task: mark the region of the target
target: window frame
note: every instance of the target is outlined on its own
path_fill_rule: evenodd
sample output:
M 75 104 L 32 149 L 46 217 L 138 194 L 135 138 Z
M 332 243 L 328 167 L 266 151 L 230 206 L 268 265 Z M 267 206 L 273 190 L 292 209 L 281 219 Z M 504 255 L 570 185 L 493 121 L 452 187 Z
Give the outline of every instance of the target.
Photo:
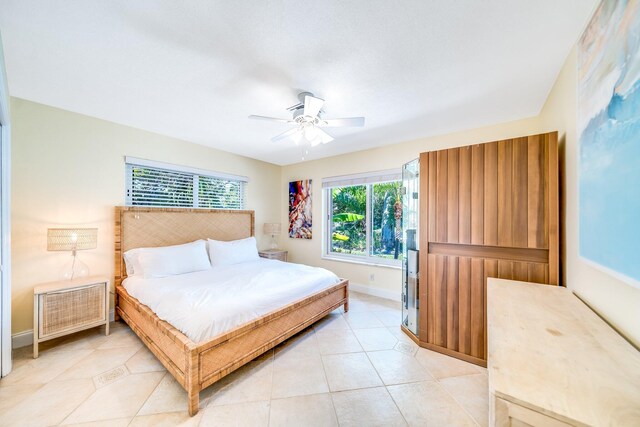
M 382 171 L 323 179 L 322 203 L 324 228 L 323 233 L 321 258 L 330 260 L 385 267 L 402 269 L 402 259 L 389 259 L 371 255 L 373 242 L 372 233 L 373 185 L 390 182 L 401 182 L 401 171 L 395 170 Z M 365 219 L 366 223 L 365 232 L 365 255 L 358 255 L 339 253 L 331 251 L 332 244 L 333 226 L 332 214 L 333 210 L 332 189 L 338 187 L 347 187 L 350 186 L 365 186 L 366 194 Z
M 249 181 L 248 177 L 223 173 L 196 168 L 155 161 L 133 157 L 125 156 L 125 173 L 124 192 L 125 206 L 153 207 L 166 208 L 205 209 L 238 210 L 246 210 L 246 186 Z M 128 175 L 131 167 L 139 167 L 166 171 L 172 173 L 178 173 L 187 175 L 191 175 L 193 181 L 191 193 L 192 202 L 190 206 L 180 206 L 160 204 L 146 205 L 131 203 L 131 197 L 129 193 L 131 189 L 130 185 L 132 181 Z M 200 177 L 218 179 L 228 181 L 234 181 L 240 184 L 240 207 L 236 208 L 230 207 L 203 207 L 199 206 L 199 185 Z

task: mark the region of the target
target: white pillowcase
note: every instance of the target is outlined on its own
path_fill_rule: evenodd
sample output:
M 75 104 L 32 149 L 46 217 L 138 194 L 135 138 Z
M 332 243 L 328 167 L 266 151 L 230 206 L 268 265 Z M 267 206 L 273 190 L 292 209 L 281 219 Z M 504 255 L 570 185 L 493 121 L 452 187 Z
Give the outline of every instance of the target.
M 212 266 L 230 265 L 253 261 L 260 259 L 257 248 L 256 237 L 250 237 L 248 238 L 231 241 L 220 241 L 208 239 L 209 254 Z
M 180 245 L 146 248 L 138 248 L 130 250 L 124 253 L 124 258 L 126 265 L 127 275 L 132 275 L 141 276 L 145 278 L 158 278 L 210 269 L 211 266 L 207 252 L 206 242 L 203 240 L 198 240 L 193 242 Z

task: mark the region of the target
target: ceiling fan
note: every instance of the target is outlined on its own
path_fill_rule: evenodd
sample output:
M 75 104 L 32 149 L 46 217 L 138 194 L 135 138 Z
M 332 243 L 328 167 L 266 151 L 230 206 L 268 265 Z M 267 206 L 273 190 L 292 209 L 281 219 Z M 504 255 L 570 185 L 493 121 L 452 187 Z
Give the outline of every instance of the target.
M 320 128 L 323 127 L 344 127 L 349 126 L 360 127 L 364 126 L 365 117 L 360 117 L 329 119 L 325 120 L 321 116 L 323 112 L 322 107 L 325 101 L 309 92 L 303 92 L 298 95 L 299 103 L 286 109 L 294 114 L 292 119 L 284 119 L 254 115 L 249 116 L 250 119 L 266 120 L 276 122 L 296 125 L 296 127 L 274 137 L 270 139 L 275 142 L 291 139 L 297 144 L 304 139 L 308 141 L 312 147 L 321 144 L 325 144 L 332 141 L 334 138 Z

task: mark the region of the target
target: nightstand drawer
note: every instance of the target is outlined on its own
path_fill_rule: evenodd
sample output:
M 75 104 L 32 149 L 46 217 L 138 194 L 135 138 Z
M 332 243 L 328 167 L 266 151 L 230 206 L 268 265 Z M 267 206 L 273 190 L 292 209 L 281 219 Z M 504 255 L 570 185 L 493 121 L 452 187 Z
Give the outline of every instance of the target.
M 40 339 L 95 324 L 103 324 L 106 320 L 105 300 L 106 296 L 104 283 L 84 287 L 42 294 L 38 295 L 39 301 L 38 305 L 40 322 L 39 333 Z
M 270 259 L 280 260 L 281 261 L 286 262 L 287 260 L 288 251 L 280 250 L 266 250 L 264 251 L 259 251 L 259 256 L 263 258 Z

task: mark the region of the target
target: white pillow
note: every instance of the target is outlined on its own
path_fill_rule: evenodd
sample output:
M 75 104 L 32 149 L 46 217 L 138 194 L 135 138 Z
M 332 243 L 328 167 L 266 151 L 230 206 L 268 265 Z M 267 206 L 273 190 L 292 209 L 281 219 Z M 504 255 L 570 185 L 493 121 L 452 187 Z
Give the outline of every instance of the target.
M 131 275 L 141 276 L 145 278 L 158 278 L 204 270 L 212 268 L 207 253 L 206 243 L 203 239 L 186 244 L 170 246 L 147 248 L 138 248 L 125 252 L 124 257 L 128 276 Z
M 258 260 L 259 256 L 255 237 L 231 241 L 220 241 L 208 239 L 209 256 L 213 267 L 217 266 L 238 264 L 240 263 Z

